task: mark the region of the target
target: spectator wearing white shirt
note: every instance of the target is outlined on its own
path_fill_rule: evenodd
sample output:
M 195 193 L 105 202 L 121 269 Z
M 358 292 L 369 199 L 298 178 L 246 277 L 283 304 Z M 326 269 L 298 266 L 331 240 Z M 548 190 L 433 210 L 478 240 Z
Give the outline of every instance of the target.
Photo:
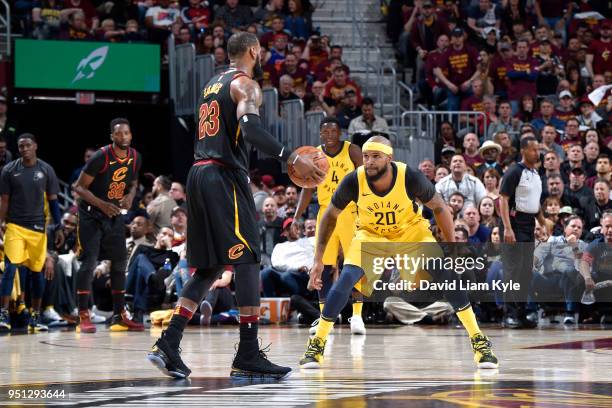
M 160 0 L 159 5 L 148 8 L 145 15 L 145 24 L 151 35 L 151 41 L 159 43 L 165 40 L 170 33 L 172 25 L 180 18 L 180 10 L 175 8 L 170 8 L 170 0 Z
M 298 294 L 303 296 L 307 294 L 307 285 L 309 278 L 308 271 L 312 267 L 314 258 L 314 237 L 307 238 L 301 237 L 302 225 L 300 222 L 292 226 L 293 218 L 287 218 L 283 223 L 283 234 L 287 237 L 287 241 L 276 245 L 271 256 L 272 267 L 265 268 L 261 272 L 261 278 L 263 289 L 263 293 L 265 297 L 272 297 L 284 294 L 290 296 Z
M 357 132 L 368 131 L 389 133 L 388 125 L 385 119 L 374 114 L 374 101 L 370 98 L 367 97 L 363 99 L 361 110 L 363 114 L 351 120 L 348 130 L 349 135 L 352 135 Z
M 458 191 L 463 195 L 465 199 L 464 206 L 471 205 L 476 206 L 487 193 L 483 184 L 478 178 L 467 173 L 467 167 L 463 155 L 455 154 L 451 160 L 451 174 L 441 179 L 435 186 L 436 190 L 443 198 L 447 202 L 449 202 L 451 195 Z

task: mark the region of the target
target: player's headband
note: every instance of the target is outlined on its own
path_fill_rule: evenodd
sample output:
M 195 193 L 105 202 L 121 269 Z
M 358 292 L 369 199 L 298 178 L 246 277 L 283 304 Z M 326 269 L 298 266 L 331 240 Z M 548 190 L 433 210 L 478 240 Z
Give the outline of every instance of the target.
M 365 151 L 378 151 L 384 153 L 388 155 L 392 155 L 393 153 L 393 148 L 384 144 L 376 142 L 367 142 L 363 145 L 362 150 Z

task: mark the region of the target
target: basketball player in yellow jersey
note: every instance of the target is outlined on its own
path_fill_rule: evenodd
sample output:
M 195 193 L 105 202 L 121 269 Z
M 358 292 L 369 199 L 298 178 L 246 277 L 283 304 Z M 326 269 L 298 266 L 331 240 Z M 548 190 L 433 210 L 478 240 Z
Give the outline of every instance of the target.
M 362 164 L 362 155 L 359 147 L 347 141 L 340 141 L 341 127 L 336 117 L 325 117 L 320 124 L 320 135 L 322 144 L 318 147 L 326 154 L 329 165 L 329 169 L 325 180 L 316 187 L 318 202 L 320 207 L 317 217 L 317 241 L 319 238 L 318 233 L 322 216 L 329 205 L 333 194 L 344 177 Z M 328 242 L 322 259 L 324 267 L 322 274 L 322 287 L 318 292 L 320 309 L 322 311 L 329 291 L 333 283 L 332 268 L 338 264 L 340 247 L 346 255 L 353 237 L 356 214 L 356 207 L 354 203 L 350 203 L 339 215 L 337 224 Z M 353 314 L 350 321 L 352 334 L 365 334 L 366 330 L 362 317 L 363 297 L 359 291 L 359 284 L 353 292 Z M 298 220 L 301 216 L 310 202 L 315 189 L 304 188 L 301 193 L 294 218 Z M 314 334 L 319 318 L 312 325 L 310 334 Z
M 418 245 L 409 243 L 436 242 L 429 229 L 429 222 L 422 216 L 416 200 L 433 210 L 434 216 L 446 242 L 454 242 L 454 225 L 450 210 L 422 173 L 410 169 L 406 164 L 392 161 L 393 150 L 388 139 L 376 136 L 369 139 L 362 147 L 364 165 L 345 177 L 335 192 L 320 224 L 319 237 L 315 250 L 315 260 L 310 273 L 309 288 L 320 289 L 322 285 L 323 254 L 342 210 L 352 201 L 356 203 L 358 209 L 357 230 L 345 257 L 344 266 L 339 278 L 330 289 L 315 335 L 309 340 L 307 350 L 300 362 L 301 368 L 319 368 L 322 362 L 327 337 L 339 312 L 348 299 L 352 287 L 363 278 L 368 278 L 362 264 L 363 244 L 378 243 L 390 246 L 394 243 L 408 243 L 403 245 Z M 451 304 L 470 337 L 476 363 L 479 368 L 498 368 L 498 361 L 491 349 L 491 344 L 487 337 L 481 333 L 465 290 L 445 291 L 446 300 Z M 429 274 L 438 282 L 457 279 L 454 271 L 428 270 Z M 395 256 L 391 252 L 383 256 Z M 431 243 L 428 247 L 438 247 Z

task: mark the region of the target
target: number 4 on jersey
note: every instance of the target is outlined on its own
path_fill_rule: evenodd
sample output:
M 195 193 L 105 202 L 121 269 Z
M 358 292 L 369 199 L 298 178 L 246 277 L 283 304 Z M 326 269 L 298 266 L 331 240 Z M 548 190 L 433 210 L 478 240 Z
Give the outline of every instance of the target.
M 334 172 L 333 170 L 331 181 L 336 184 L 340 183 L 339 182 L 338 177 L 335 170 Z
M 198 138 L 202 139 L 207 136 L 214 136 L 218 133 L 219 129 L 219 117 L 220 111 L 218 103 L 216 100 L 209 103 L 204 103 L 200 106 L 199 113 L 199 129 Z

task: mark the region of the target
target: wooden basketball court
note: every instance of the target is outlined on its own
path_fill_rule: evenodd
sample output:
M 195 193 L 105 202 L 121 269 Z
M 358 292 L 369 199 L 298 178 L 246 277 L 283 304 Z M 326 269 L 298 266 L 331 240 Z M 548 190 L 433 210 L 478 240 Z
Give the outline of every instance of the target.
M 160 333 L 158 328 L 142 333 L 111 333 L 103 329 L 92 335 L 79 334 L 71 330 L 28 335 L 8 335 L 0 338 L 0 406 L 20 406 L 185 407 L 307 407 L 590 407 L 612 407 L 612 334 L 602 326 L 567 328 L 556 325 L 533 330 L 514 331 L 485 326 L 485 332 L 491 339 L 500 362 L 499 370 L 477 370 L 474 365 L 468 339 L 463 329 L 413 326 L 370 326 L 366 336 L 352 336 L 347 327 L 336 328 L 328 344 L 324 369 L 315 371 L 299 370 L 298 362 L 307 341 L 307 329 L 293 326 L 264 326 L 259 330 L 264 346 L 272 342 L 270 357 L 274 362 L 293 367 L 294 371 L 288 380 L 277 383 L 239 383 L 228 379 L 238 327 L 188 328 L 183 339 L 183 358 L 193 371 L 190 379 L 179 381 L 164 377 L 145 358 L 146 352 Z

